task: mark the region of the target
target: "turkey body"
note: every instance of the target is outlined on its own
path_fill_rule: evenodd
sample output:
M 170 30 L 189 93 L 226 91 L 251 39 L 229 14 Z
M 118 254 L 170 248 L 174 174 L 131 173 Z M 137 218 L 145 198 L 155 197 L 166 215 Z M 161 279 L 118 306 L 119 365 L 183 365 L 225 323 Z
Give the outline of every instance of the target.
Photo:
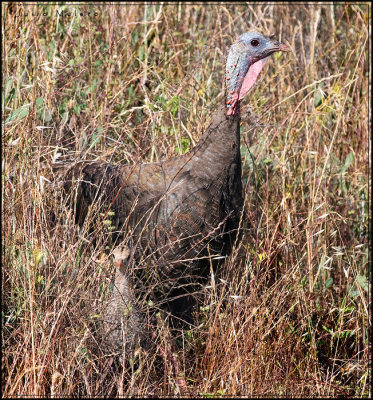
M 198 145 L 185 154 L 162 162 L 134 165 L 118 165 L 98 163 L 89 163 L 85 166 L 79 165 L 70 170 L 66 185 L 70 185 L 73 179 L 79 180 L 77 200 L 78 219 L 83 221 L 89 206 L 99 199 L 114 214 L 112 219 L 120 241 L 126 233 L 130 237 L 132 250 L 135 260 L 147 253 L 156 257 L 158 266 L 164 266 L 169 273 L 175 267 L 195 259 L 227 253 L 238 227 L 243 202 L 241 176 L 241 159 L 239 147 L 239 113 L 227 118 L 225 106 L 220 106 Z

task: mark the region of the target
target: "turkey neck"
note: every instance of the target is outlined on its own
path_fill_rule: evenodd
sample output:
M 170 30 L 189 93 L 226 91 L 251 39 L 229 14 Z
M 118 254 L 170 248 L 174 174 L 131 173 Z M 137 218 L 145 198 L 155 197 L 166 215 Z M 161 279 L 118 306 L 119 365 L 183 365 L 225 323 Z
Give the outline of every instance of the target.
M 194 149 L 189 152 L 192 157 L 191 161 L 194 165 L 196 175 L 212 179 L 218 175 L 227 173 L 227 171 L 233 172 L 231 167 L 238 168 L 237 172 L 241 175 L 240 137 L 240 115 L 239 104 L 237 107 L 237 111 L 235 115 L 227 116 L 227 109 L 224 101 L 220 106 L 214 115 L 208 128 L 199 142 Z

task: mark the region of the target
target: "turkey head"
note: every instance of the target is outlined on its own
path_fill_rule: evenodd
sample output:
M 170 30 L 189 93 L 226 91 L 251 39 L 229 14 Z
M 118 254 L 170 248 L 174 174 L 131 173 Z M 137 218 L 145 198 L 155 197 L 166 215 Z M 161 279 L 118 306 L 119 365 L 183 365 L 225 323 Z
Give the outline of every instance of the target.
M 280 51 L 290 51 L 290 48 L 286 45 L 272 39 L 268 38 L 257 32 L 248 32 L 241 35 L 232 45 L 227 59 L 226 70 L 227 106 L 227 116 L 236 114 L 238 102 L 243 98 L 256 81 L 269 56 L 275 52 Z

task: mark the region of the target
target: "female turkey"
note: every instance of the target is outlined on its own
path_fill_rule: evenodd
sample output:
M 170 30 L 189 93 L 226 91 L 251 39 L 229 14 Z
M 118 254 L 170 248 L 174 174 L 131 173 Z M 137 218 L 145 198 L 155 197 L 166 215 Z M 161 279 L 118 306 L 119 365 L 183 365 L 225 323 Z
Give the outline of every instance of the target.
M 143 278 L 148 280 L 149 269 L 155 272 L 163 287 L 157 292 L 168 298 L 188 293 L 188 283 L 195 282 L 203 264 L 201 260 L 215 258 L 228 253 L 237 232 L 243 204 L 241 174 L 240 135 L 240 101 L 254 84 L 268 56 L 277 51 L 289 51 L 287 46 L 256 32 L 249 32 L 241 35 L 231 46 L 226 62 L 226 97 L 213 116 L 211 123 L 197 145 L 186 154 L 161 162 L 136 165 L 117 165 L 93 162 L 82 162 L 69 167 L 65 184 L 66 189 L 72 186 L 77 190 L 77 218 L 82 222 L 91 204 L 99 202 L 106 207 L 101 212 L 110 211 L 114 213 L 113 220 L 119 241 L 125 241 L 130 251 L 129 264 L 133 262 L 145 270 Z M 185 311 L 187 307 L 181 306 L 179 300 L 177 307 Z

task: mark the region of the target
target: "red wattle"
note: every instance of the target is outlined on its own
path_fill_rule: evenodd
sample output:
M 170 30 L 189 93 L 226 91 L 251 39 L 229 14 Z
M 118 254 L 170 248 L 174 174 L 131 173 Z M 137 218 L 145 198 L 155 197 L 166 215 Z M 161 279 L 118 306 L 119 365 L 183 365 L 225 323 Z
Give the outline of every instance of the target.
M 268 57 L 258 61 L 251 65 L 243 81 L 239 95 L 239 99 L 242 99 L 255 83 L 258 77 L 268 58 Z

